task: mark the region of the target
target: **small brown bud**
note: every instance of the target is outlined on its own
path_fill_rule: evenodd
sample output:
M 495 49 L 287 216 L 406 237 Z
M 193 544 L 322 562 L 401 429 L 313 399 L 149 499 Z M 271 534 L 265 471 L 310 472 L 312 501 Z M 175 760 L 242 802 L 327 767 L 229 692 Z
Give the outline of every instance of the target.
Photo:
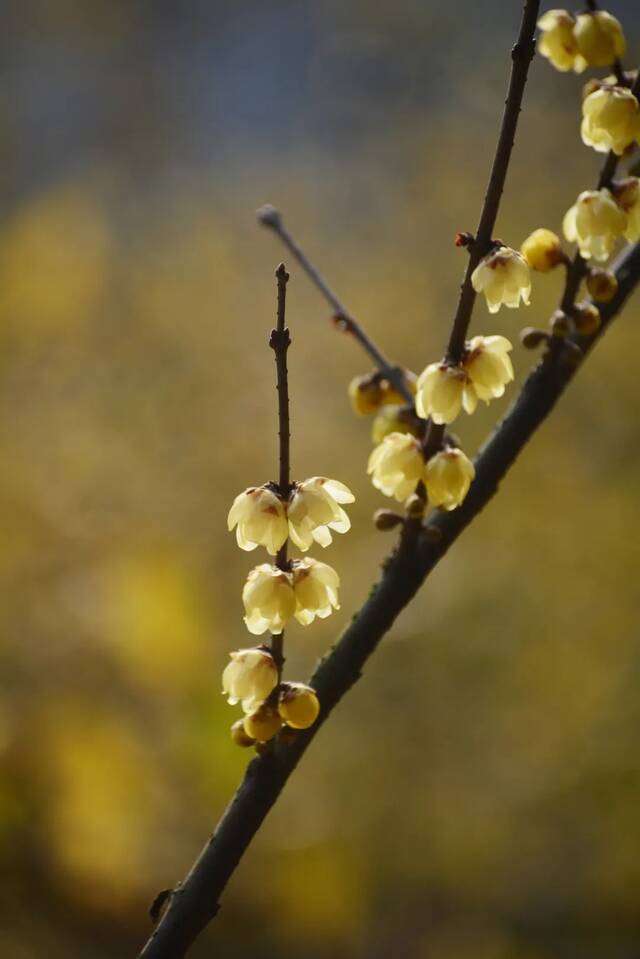
M 231 727 L 231 736 L 232 740 L 235 744 L 244 748 L 247 748 L 255 745 L 255 740 L 247 734 L 244 728 L 244 722 L 242 719 L 235 722 Z
M 601 318 L 599 310 L 593 305 L 588 303 L 575 307 L 573 317 L 576 330 L 581 334 L 587 336 L 593 335 L 601 326 Z
M 422 497 L 414 493 L 407 500 L 405 506 L 407 515 L 412 518 L 420 518 L 424 513 L 425 507 L 425 503 Z
M 569 339 L 566 339 L 563 344 L 564 350 L 564 359 L 567 364 L 573 367 L 577 367 L 583 359 L 583 355 L 582 351 L 578 345 Z
M 404 521 L 403 517 L 389 510 L 383 509 L 379 509 L 374 514 L 373 518 L 375 527 L 381 531 L 388 531 L 393 529 L 402 524 Z
M 588 291 L 592 298 L 598 302 L 609 302 L 616 294 L 618 287 L 618 282 L 616 276 L 612 271 L 600 268 L 592 268 L 589 273 L 586 283 Z
M 456 233 L 455 240 L 455 244 L 457 248 L 465 247 L 469 247 L 474 243 L 474 238 L 472 234 L 468 232 L 464 231 L 460 231 Z
M 553 336 L 563 338 L 568 336 L 571 331 L 572 326 L 570 318 L 564 313 L 560 311 L 556 311 L 551 320 L 551 327 Z
M 549 334 L 543 330 L 531 327 L 524 327 L 520 333 L 520 338 L 524 347 L 528 349 L 535 349 L 543 343 L 549 342 Z

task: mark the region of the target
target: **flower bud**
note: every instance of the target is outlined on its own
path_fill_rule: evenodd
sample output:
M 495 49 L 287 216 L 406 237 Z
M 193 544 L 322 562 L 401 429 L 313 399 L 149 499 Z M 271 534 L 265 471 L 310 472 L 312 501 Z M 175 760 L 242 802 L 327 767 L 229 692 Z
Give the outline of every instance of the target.
M 640 238 L 640 178 L 631 176 L 615 183 L 612 188 L 616 201 L 626 215 L 627 219 L 624 235 L 629 242 L 637 242 Z
M 372 421 L 371 438 L 374 444 L 378 445 L 388 435 L 393 432 L 406 433 L 413 435 L 418 435 L 418 421 L 414 410 L 398 406 L 388 406 L 382 408 Z
M 616 294 L 618 287 L 618 282 L 616 276 L 612 271 L 600 268 L 592 268 L 589 273 L 586 283 L 589 294 L 596 302 L 609 302 Z
M 531 327 L 526 327 L 521 330 L 520 339 L 523 346 L 527 349 L 535 349 L 543 343 L 549 342 L 549 334 L 543 330 Z
M 538 45 L 541 55 L 548 59 L 557 70 L 564 72 L 571 70 L 580 74 L 586 67 L 586 62 L 579 52 L 574 33 L 575 21 L 572 15 L 563 9 L 553 9 L 544 14 L 538 22 L 538 26 L 542 32 Z
M 415 519 L 420 518 L 424 513 L 426 504 L 423 498 L 414 492 L 406 501 L 405 507 L 408 517 Z
M 579 53 L 590 67 L 601 67 L 611 65 L 615 59 L 624 56 L 626 45 L 620 22 L 607 12 L 598 10 L 581 13 L 577 16 L 574 34 Z
M 313 725 L 319 715 L 320 705 L 318 698 L 314 690 L 310 687 L 301 683 L 287 683 L 283 689 L 278 702 L 278 711 L 281 719 L 285 721 L 287 725 L 295 729 L 305 729 Z
M 375 527 L 380 531 L 389 531 L 403 524 L 404 520 L 403 517 L 389 510 L 383 509 L 379 509 L 374 513 L 373 518 Z
M 245 734 L 250 738 L 258 742 L 268 742 L 277 734 L 282 725 L 280 717 L 275 708 L 264 703 L 244 718 L 243 723 Z
M 587 336 L 593 335 L 601 326 L 601 318 L 599 310 L 592 304 L 575 305 L 573 312 L 573 319 L 576 330 L 581 334 Z
M 550 322 L 553 336 L 560 338 L 565 338 L 572 332 L 572 323 L 570 318 L 565 313 L 558 309 L 553 315 Z
M 348 387 L 348 393 L 352 408 L 356 415 L 365 416 L 375 412 L 383 405 L 383 395 L 377 374 L 367 374 L 353 378 Z
M 506 246 L 499 246 L 481 260 L 473 272 L 471 278 L 473 287 L 476 292 L 484 292 L 489 312 L 496 313 L 503 304 L 509 308 L 517 308 L 521 301 L 528 306 L 531 289 L 531 280 L 528 262 L 520 253 Z
M 231 738 L 234 743 L 240 747 L 247 748 L 255 745 L 255 739 L 251 737 L 246 733 L 244 725 L 244 720 L 240 719 L 231 726 Z
M 522 244 L 521 251 L 531 269 L 544 273 L 548 272 L 564 261 L 560 238 L 553 232 L 545 228 L 539 228 L 532 232 Z

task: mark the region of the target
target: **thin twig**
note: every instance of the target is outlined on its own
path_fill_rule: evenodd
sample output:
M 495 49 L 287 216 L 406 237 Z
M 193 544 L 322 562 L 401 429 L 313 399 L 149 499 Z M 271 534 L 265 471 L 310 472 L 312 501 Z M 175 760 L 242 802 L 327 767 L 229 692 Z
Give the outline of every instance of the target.
M 465 348 L 466 339 L 476 297 L 471 278 L 482 257 L 489 251 L 510 161 L 529 67 L 535 51 L 535 30 L 540 4 L 539 0 L 525 0 L 518 38 L 511 52 L 512 64 L 499 135 L 476 234 L 469 246 L 469 256 L 460 291 L 456 312 L 453 319 L 445 360 L 455 366 L 459 365 Z M 424 455 L 427 460 L 438 451 L 442 443 L 445 427 L 430 421 L 423 446 Z
M 452 326 L 447 352 L 447 360 L 455 365 L 459 363 L 464 350 L 466 337 L 476 296 L 471 280 L 472 274 L 482 258 L 489 251 L 512 152 L 517 124 L 530 64 L 535 51 L 534 35 L 540 4 L 539 0 L 526 0 L 517 41 L 512 50 L 512 65 L 501 126 L 487 189 L 475 238 L 470 247 L 470 253 Z
M 180 959 L 219 909 L 219 898 L 246 850 L 308 746 L 331 711 L 359 678 L 363 667 L 401 611 L 405 608 L 450 546 L 493 497 L 499 485 L 525 445 L 541 425 L 579 369 L 559 351 L 548 351 L 528 378 L 514 403 L 476 459 L 476 477 L 462 506 L 452 512 L 441 512 L 429 521 L 429 528 L 439 537 L 402 538 L 398 549 L 384 562 L 381 578 L 343 634 L 319 665 L 310 681 L 323 706 L 318 722 L 308 730 L 299 732 L 291 744 L 277 741 L 274 750 L 253 759 L 238 790 L 186 879 L 174 890 L 166 910 L 139 959 Z M 627 301 L 640 279 L 640 243 L 625 249 L 614 265 L 619 285 L 614 299 L 599 306 L 603 325 L 592 337 L 571 337 L 585 355 L 589 352 Z
M 275 273 L 277 282 L 277 317 L 276 328 L 271 331 L 269 343 L 275 354 L 278 401 L 279 443 L 279 493 L 284 503 L 288 500 L 290 489 L 290 427 L 287 352 L 291 342 L 289 331 L 285 324 L 286 300 L 286 292 L 289 275 L 284 264 L 280 263 Z M 277 634 L 273 634 L 271 640 L 271 651 L 277 667 L 280 680 L 284 663 L 284 632 Z M 276 565 L 282 570 L 288 570 L 288 540 L 286 540 L 276 555 Z
M 368 335 L 329 286 L 284 225 L 282 214 L 271 205 L 265 205 L 257 211 L 258 220 L 273 231 L 295 257 L 311 280 L 333 309 L 335 318 L 345 330 L 349 332 L 363 348 L 376 365 L 378 369 L 400 393 L 411 407 L 414 402 L 413 397 L 406 384 L 401 370 L 387 359 L 379 348 Z

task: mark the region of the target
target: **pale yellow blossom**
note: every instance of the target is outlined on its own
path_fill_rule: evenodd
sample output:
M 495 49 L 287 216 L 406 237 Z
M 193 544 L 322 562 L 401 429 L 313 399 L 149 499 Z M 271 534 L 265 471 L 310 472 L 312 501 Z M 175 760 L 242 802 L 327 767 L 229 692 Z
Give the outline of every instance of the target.
M 440 451 L 428 460 L 425 470 L 425 483 L 429 501 L 435 507 L 450 511 L 461 505 L 467 494 L 471 482 L 475 475 L 475 469 L 473 464 L 461 450 L 456 448 L 448 448 Z
M 515 377 L 509 354 L 513 346 L 507 338 L 497 335 L 477 336 L 468 341 L 463 362 L 463 366 L 467 379 L 464 396 L 465 409 L 469 414 L 475 411 L 478 399 L 487 402 L 504 394 L 506 385 Z
M 223 692 L 232 706 L 241 701 L 244 711 L 252 709 L 256 703 L 265 700 L 276 686 L 278 679 L 278 671 L 272 655 L 268 650 L 261 648 L 250 648 L 230 652 L 230 661 L 223 672 L 222 680 Z
M 588 95 L 583 102 L 583 118 L 581 128 L 581 135 L 584 143 L 602 154 L 612 151 L 619 156 L 640 137 L 640 107 L 637 99 L 626 87 L 604 84 Z
M 447 424 L 453 421 L 459 413 L 462 405 L 463 394 L 465 379 L 463 371 L 458 367 L 449 365 L 443 362 L 437 362 L 429 365 L 419 376 L 417 385 L 416 404 L 416 411 L 421 418 L 430 418 L 438 425 Z
M 424 466 L 424 459 L 419 441 L 413 435 L 400 433 L 391 433 L 373 450 L 369 458 L 367 472 L 372 475 L 372 484 L 384 494 L 402 502 L 414 491 L 423 474 Z
M 332 530 L 339 533 L 346 533 L 351 527 L 349 518 L 340 504 L 353 503 L 355 498 L 347 486 L 338 481 L 321 477 L 314 477 L 295 484 L 288 506 L 289 534 L 293 542 L 303 551 L 307 551 L 314 541 L 326 548 L 332 541 Z
M 471 278 L 474 291 L 484 293 L 489 311 L 495 314 L 503 304 L 509 308 L 518 308 L 521 302 L 528 306 L 531 289 L 531 277 L 528 263 L 520 253 L 506 246 L 500 246 L 483 258 L 473 272 Z
M 577 73 L 583 72 L 587 65 L 586 61 L 579 51 L 574 31 L 575 25 L 575 19 L 566 9 L 552 9 L 544 14 L 538 22 L 538 26 L 542 32 L 538 42 L 538 47 L 540 54 L 549 60 L 555 68 L 562 72 L 566 72 L 572 70 Z
M 574 36 L 580 54 L 590 67 L 600 67 L 607 66 L 613 63 L 615 59 L 624 56 L 626 46 L 624 36 L 620 22 L 608 12 L 599 10 L 581 13 L 577 16 L 574 31 Z
M 275 555 L 288 537 L 288 528 L 284 505 L 279 497 L 267 486 L 260 487 L 250 487 L 236 497 L 228 514 L 228 529 L 232 530 L 235 525 L 237 542 L 241 549 L 248 551 L 255 549 L 259 545 L 264 546 L 270 555 Z
M 249 632 L 258 636 L 268 630 L 275 634 L 281 633 L 287 623 L 295 613 L 296 603 L 291 574 L 269 564 L 261 564 L 253 569 L 249 574 L 242 592 L 242 597 L 246 613 L 244 620 Z
M 577 242 L 582 257 L 604 261 L 610 256 L 618 240 L 627 229 L 627 216 L 617 203 L 608 189 L 604 188 L 596 191 L 585 191 L 580 194 L 575 204 L 567 212 L 563 220 L 563 229 L 565 238 L 571 242 Z
M 292 569 L 292 578 L 295 597 L 295 618 L 303 625 L 308 625 L 316 618 L 327 618 L 335 609 L 339 609 L 338 592 L 340 581 L 338 574 L 333 568 L 326 564 L 308 557 L 300 560 L 294 560 L 291 565 Z

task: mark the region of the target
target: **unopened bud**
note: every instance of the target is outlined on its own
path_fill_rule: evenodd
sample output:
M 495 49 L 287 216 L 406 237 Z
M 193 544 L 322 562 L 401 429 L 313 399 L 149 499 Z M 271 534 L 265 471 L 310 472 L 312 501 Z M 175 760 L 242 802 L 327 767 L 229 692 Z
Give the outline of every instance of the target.
M 231 726 L 231 738 L 234 743 L 240 747 L 247 748 L 255 745 L 256 740 L 247 734 L 244 727 L 244 720 L 240 719 Z
M 281 720 L 276 710 L 264 703 L 254 711 L 245 717 L 243 723 L 245 733 L 251 738 L 260 742 L 266 742 L 272 739 L 280 729 L 281 725 Z
M 388 531 L 393 529 L 402 524 L 404 521 L 403 517 L 387 509 L 379 509 L 374 514 L 373 519 L 375 527 L 380 531 Z
M 582 361 L 583 355 L 582 351 L 578 345 L 569 339 L 566 339 L 563 344 L 565 352 L 564 353 L 564 358 L 568 365 L 576 368 L 580 363 Z
M 589 336 L 594 334 L 601 326 L 601 318 L 599 310 L 590 303 L 574 307 L 573 317 L 576 330 L 583 335 Z
M 586 283 L 588 291 L 592 298 L 598 302 L 609 302 L 616 294 L 618 287 L 618 282 L 616 276 L 612 271 L 600 268 L 592 268 L 588 276 Z
M 420 518 L 424 513 L 425 507 L 425 503 L 422 497 L 414 493 L 407 500 L 405 506 L 407 515 L 412 518 Z
M 376 412 L 383 404 L 383 395 L 378 376 L 374 373 L 358 376 L 352 379 L 348 387 L 348 393 L 353 410 L 357 415 L 364 416 Z
M 549 342 L 549 334 L 545 331 L 537 328 L 529 327 L 524 327 L 520 333 L 520 340 L 524 347 L 528 349 L 534 349 L 543 343 Z
M 571 331 L 571 322 L 568 316 L 560 311 L 556 311 L 551 321 L 551 327 L 553 335 L 556 337 L 565 338 Z

